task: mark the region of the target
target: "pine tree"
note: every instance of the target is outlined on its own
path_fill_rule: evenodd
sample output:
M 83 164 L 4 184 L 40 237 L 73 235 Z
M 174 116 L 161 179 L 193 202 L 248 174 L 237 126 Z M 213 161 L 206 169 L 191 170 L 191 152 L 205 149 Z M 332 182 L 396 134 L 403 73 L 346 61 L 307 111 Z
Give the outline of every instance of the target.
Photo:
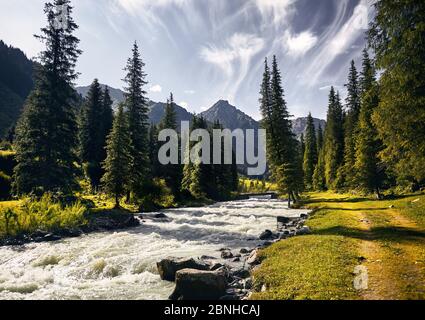
M 374 111 L 377 107 L 379 103 L 379 96 L 378 87 L 376 80 L 375 72 L 366 50 L 364 50 L 363 61 L 362 84 L 362 100 L 360 114 L 359 130 L 356 145 L 356 160 L 355 164 L 356 180 L 360 188 L 368 192 L 375 192 L 379 200 L 380 196 L 380 189 L 384 175 L 383 169 L 380 166 L 378 155 L 382 148 L 382 144 L 378 137 L 377 130 L 371 118 Z
M 318 162 L 315 168 L 313 176 L 313 189 L 317 191 L 323 191 L 327 189 L 326 186 L 325 165 L 325 150 L 323 147 L 319 153 Z
M 89 178 L 92 188 L 98 188 L 103 172 L 101 163 L 105 158 L 104 150 L 106 143 L 105 129 L 102 123 L 103 121 L 103 92 L 97 79 L 95 79 L 90 87 L 89 91 L 81 110 L 79 122 L 79 153 L 80 159 L 83 165 L 86 176 Z
M 214 200 L 226 200 L 230 199 L 231 192 L 237 190 L 238 182 L 238 176 L 235 155 L 232 151 L 232 164 L 225 164 L 225 157 L 224 152 L 225 148 L 224 143 L 224 139 L 222 139 L 221 146 L 221 163 L 212 165 L 211 175 L 211 179 L 214 183 L 211 184 L 210 188 L 213 192 L 208 195 Z M 222 130 L 224 128 L 217 119 L 214 124 L 212 129 Z M 213 139 L 211 139 L 211 150 L 213 150 Z M 211 137 L 213 137 L 213 132 L 211 132 Z
M 182 180 L 183 172 L 183 167 L 179 164 L 169 164 L 160 166 L 160 177 L 164 178 L 166 182 L 167 186 L 169 186 L 174 196 L 178 199 L 180 198 L 180 192 Z M 159 131 L 166 129 L 173 130 L 177 132 L 177 125 L 175 107 L 174 98 L 172 93 L 170 93 L 170 97 L 167 101 L 167 103 L 164 116 L 159 125 Z
M 263 126 L 267 131 L 267 142 L 268 158 L 272 174 L 279 185 L 280 191 L 288 194 L 288 203 L 289 207 L 292 199 L 296 200 L 296 196 L 300 190 L 299 171 L 299 165 L 297 162 L 299 151 L 295 137 L 292 131 L 292 125 L 284 97 L 284 92 L 282 86 L 281 74 L 278 68 L 276 57 L 274 56 L 271 75 L 267 63 L 267 59 L 265 62 L 265 69 L 260 93 L 261 95 L 260 101 L 263 118 Z
M 131 150 L 132 161 L 130 190 L 137 199 L 141 199 L 145 184 L 149 181 L 149 166 L 148 125 L 148 111 L 146 93 L 143 88 L 147 83 L 145 79 L 146 75 L 143 70 L 144 64 L 141 59 L 137 43 L 135 43 L 132 50 L 132 57 L 128 59 L 126 68 L 127 74 L 124 80 L 126 84 L 125 91 L 125 105 L 129 120 L 129 131 L 132 149 Z
M 160 146 L 159 147 L 158 138 L 158 129 L 156 125 L 152 123 L 149 130 L 149 157 L 151 165 L 151 171 L 152 177 L 159 177 L 160 175 L 160 164 L 158 160 L 158 154 Z
M 211 186 L 211 165 L 204 164 L 199 161 L 195 163 L 188 161 L 188 163 L 184 165 L 182 184 L 182 191 L 189 193 L 193 197 L 199 199 L 208 198 L 208 194 Z M 207 124 L 204 118 L 200 117 L 194 116 L 192 122 L 191 131 L 198 129 L 208 129 Z M 192 142 L 190 146 L 191 151 L 198 142 Z M 201 159 L 201 151 L 199 149 L 198 155 L 200 161 Z M 185 157 L 190 157 L 187 153 Z
M 313 189 L 318 191 L 322 191 L 326 190 L 325 167 L 325 163 L 324 156 L 325 152 L 324 147 L 324 142 L 323 131 L 321 125 L 319 124 L 317 135 L 317 139 L 318 161 L 314 171 L 313 178 Z
M 73 82 L 77 77 L 74 67 L 81 52 L 78 48 L 79 41 L 73 34 L 78 27 L 72 19 L 72 8 L 69 0 L 54 0 L 54 3 L 46 3 L 44 11 L 47 16 L 48 25 L 40 30 L 43 35 L 37 36 L 45 45 L 45 49 L 41 52 L 39 62 L 39 69 L 36 75 L 35 87 L 28 99 L 17 128 L 16 145 L 16 159 L 18 163 L 14 173 L 14 190 L 19 195 L 34 192 L 38 194 L 49 191 L 58 191 L 69 193 L 76 186 L 75 179 L 76 170 L 74 164 L 77 159 L 75 152 L 77 142 L 76 131 L 77 133 L 75 102 L 76 93 L 72 88 Z M 56 8 L 63 8 L 67 22 L 59 26 L 57 22 L 62 14 Z
M 311 112 L 308 117 L 307 124 L 305 146 L 305 150 L 303 158 L 304 182 L 307 189 L 310 190 L 313 188 L 313 177 L 314 171 L 318 161 L 317 147 L 316 132 L 312 115 L 311 116 Z
M 163 130 L 164 129 L 168 129 L 177 130 L 177 124 L 174 99 L 173 93 L 170 93 L 170 97 L 167 101 L 167 104 L 166 104 L 164 116 L 159 125 L 159 131 Z
M 304 156 L 306 149 L 306 145 L 304 135 L 304 133 L 302 133 L 300 138 L 300 142 L 301 154 L 302 158 L 304 158 Z
M 343 144 L 343 115 L 341 102 L 339 98 L 339 94 L 335 92 L 334 88 L 332 86 L 329 97 L 329 105 L 328 109 L 327 122 L 324 139 L 324 153 L 325 175 L 326 183 L 328 188 L 334 188 L 337 181 L 337 174 L 340 167 L 343 162 L 344 147 Z
M 120 198 L 128 191 L 131 174 L 132 162 L 131 151 L 132 151 L 128 122 L 127 118 L 123 110 L 123 104 L 119 104 L 118 112 L 114 120 L 112 130 L 108 138 L 106 150 L 107 150 L 107 156 L 103 166 L 105 173 L 101 180 L 106 192 L 115 198 L 115 205 L 118 209 Z
M 348 94 L 346 100 L 346 106 L 347 114 L 344 125 L 345 126 L 344 135 L 345 135 L 344 142 L 344 167 L 342 173 L 344 175 L 345 185 L 352 188 L 354 185 L 355 172 L 351 169 L 354 167 L 355 159 L 355 143 L 358 125 L 360 109 L 360 93 L 358 81 L 358 73 L 353 60 L 351 64 L 349 73 L 348 82 L 345 86 L 346 86 Z
M 320 123 L 317 132 L 317 154 L 319 155 L 321 150 L 322 150 L 324 142 L 323 134 L 323 130 L 321 126 L 321 124 Z
M 380 94 L 380 100 L 378 108 L 374 112 L 373 119 L 379 135 L 386 148 L 380 153 L 380 158 L 397 176 L 400 182 L 404 181 L 418 185 L 425 180 L 425 172 L 423 168 L 425 161 L 425 41 L 424 33 L 425 9 L 425 2 L 412 0 L 398 1 L 386 1 L 380 0 L 375 2 L 376 16 L 369 32 L 369 42 L 375 52 L 377 67 L 384 70 L 379 80 Z
M 102 96 L 102 111 L 100 117 L 101 115 L 101 140 L 105 142 L 105 146 L 106 144 L 107 136 L 108 136 L 112 128 L 114 116 L 113 111 L 113 102 L 110 95 L 109 89 L 106 85 Z M 103 157 L 101 158 L 105 159 L 106 157 L 106 153 L 104 148 Z

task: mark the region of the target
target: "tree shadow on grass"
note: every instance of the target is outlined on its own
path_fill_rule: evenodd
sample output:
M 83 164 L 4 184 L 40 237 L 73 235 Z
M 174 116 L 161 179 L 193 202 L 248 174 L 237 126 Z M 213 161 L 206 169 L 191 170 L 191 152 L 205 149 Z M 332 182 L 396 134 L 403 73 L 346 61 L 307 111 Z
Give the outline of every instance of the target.
M 372 207 L 366 208 L 347 208 L 329 207 L 320 207 L 321 210 L 328 210 L 345 211 L 377 211 L 388 210 L 390 209 L 386 207 L 382 207 L 370 208 Z
M 305 203 L 309 204 L 320 203 L 357 203 L 362 202 L 371 201 L 371 199 L 362 197 L 352 198 L 347 198 L 349 197 L 345 198 L 331 199 L 324 198 L 310 199 L 306 199 Z
M 339 227 L 334 227 L 317 231 L 313 234 L 320 235 L 332 235 L 343 236 L 363 240 L 379 240 L 399 242 L 404 242 L 421 241 L 425 239 L 425 232 L 420 231 L 409 228 L 399 227 L 395 227 L 392 226 L 388 227 L 376 227 L 369 230 L 363 230 L 355 228 Z

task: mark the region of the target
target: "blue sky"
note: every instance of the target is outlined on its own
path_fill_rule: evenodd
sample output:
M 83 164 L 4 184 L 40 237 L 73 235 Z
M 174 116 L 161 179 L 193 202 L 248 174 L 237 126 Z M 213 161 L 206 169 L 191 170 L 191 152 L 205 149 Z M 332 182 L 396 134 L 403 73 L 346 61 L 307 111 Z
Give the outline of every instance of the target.
M 263 59 L 276 54 L 280 63 L 289 110 L 295 116 L 306 116 L 310 110 L 315 117 L 325 118 L 328 91 L 331 85 L 336 86 L 343 94 L 350 60 L 354 58 L 360 68 L 361 52 L 365 44 L 365 27 L 372 14 L 371 0 L 74 0 L 74 18 L 80 27 L 77 34 L 81 41 L 80 47 L 84 51 L 76 67 L 81 74 L 77 85 L 88 85 L 95 78 L 113 87 L 122 88 L 123 68 L 130 53 L 132 44 L 136 39 L 140 46 L 149 82 L 147 89 L 150 99 L 164 102 L 170 91 L 174 92 L 176 102 L 198 113 L 210 107 L 219 99 L 226 99 L 254 118 L 259 119 L 258 95 L 263 69 Z M 23 50 L 30 57 L 35 57 L 43 46 L 32 36 L 46 23 L 43 13 L 43 0 L 0 0 L 0 39 Z

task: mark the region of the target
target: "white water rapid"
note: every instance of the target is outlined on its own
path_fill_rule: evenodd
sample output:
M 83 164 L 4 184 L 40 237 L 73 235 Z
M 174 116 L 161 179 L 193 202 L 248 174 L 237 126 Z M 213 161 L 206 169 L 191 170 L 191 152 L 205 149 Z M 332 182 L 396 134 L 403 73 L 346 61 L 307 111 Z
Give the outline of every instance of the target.
M 203 255 L 220 257 L 219 249 L 225 247 L 237 252 L 242 248 L 252 248 L 259 244 L 258 236 L 266 229 L 276 230 L 276 216 L 298 217 L 307 210 L 288 210 L 284 202 L 259 198 L 249 200 L 221 203 L 201 208 L 185 208 L 162 211 L 173 220 L 165 223 L 148 219 L 138 227 L 122 231 L 96 233 L 50 243 L 33 243 L 18 247 L 0 247 L 0 299 L 167 299 L 174 287 L 173 283 L 161 281 L 156 269 L 156 263 L 167 256 L 180 257 L 199 257 Z

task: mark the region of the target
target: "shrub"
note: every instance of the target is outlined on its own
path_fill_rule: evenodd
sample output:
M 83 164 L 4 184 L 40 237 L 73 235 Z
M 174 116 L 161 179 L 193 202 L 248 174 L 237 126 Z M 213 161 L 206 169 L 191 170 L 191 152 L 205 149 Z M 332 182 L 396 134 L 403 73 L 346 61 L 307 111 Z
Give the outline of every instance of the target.
M 10 235 L 13 236 L 24 233 L 30 234 L 38 230 L 50 232 L 56 231 L 65 228 L 72 228 L 88 224 L 85 215 L 87 208 L 78 201 L 72 204 L 64 205 L 54 200 L 50 194 L 46 194 L 39 201 L 25 200 L 21 206 L 11 209 L 0 209 L 0 236 Z

